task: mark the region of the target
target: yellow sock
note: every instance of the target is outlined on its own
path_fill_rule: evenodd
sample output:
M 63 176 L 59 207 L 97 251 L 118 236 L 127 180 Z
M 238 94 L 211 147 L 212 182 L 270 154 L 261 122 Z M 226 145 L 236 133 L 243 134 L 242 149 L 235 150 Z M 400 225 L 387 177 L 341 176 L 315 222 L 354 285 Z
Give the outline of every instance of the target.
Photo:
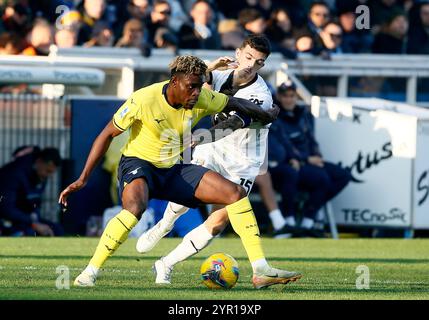
M 259 230 L 248 196 L 230 205 L 226 206 L 226 211 L 227 209 L 229 219 L 234 230 L 240 237 L 249 259 L 251 263 L 257 260 L 265 258 L 262 248 Z
M 104 263 L 116 250 L 127 238 L 130 231 L 136 225 L 138 221 L 136 217 L 131 213 L 124 209 L 109 221 L 100 239 L 99 243 L 93 256 L 89 263 L 91 265 L 97 268 L 101 268 Z

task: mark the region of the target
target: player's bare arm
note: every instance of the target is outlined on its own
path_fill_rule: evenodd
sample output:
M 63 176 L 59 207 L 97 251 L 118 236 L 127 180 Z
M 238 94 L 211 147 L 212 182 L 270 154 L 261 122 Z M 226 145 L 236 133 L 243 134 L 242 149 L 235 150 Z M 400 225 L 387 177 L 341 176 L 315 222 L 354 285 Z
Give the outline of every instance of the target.
M 62 205 L 67 206 L 67 199 L 70 194 L 79 190 L 86 185 L 88 180 L 91 173 L 102 158 L 105 154 L 108 149 L 113 138 L 123 132 L 118 129 L 113 125 L 113 121 L 110 121 L 99 135 L 98 135 L 93 144 L 89 154 L 84 168 L 79 178 L 65 189 L 61 193 L 59 197 L 59 201 Z

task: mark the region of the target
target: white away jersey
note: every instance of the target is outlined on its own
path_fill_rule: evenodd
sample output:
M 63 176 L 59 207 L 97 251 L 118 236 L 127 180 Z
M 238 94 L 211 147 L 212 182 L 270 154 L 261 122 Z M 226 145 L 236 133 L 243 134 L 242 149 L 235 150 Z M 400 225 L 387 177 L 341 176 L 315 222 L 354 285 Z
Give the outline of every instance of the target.
M 231 134 L 213 143 L 204 144 L 196 147 L 193 157 L 196 163 L 207 162 L 215 162 L 222 167 L 231 178 L 235 176 L 246 177 L 256 177 L 266 162 L 266 156 L 268 132 L 269 125 L 265 126 L 257 122 L 253 122 L 249 127 L 236 130 Z M 255 79 L 246 85 L 239 88 L 234 97 L 250 100 L 265 110 L 271 109 L 273 101 L 271 93 L 263 78 L 258 75 Z M 232 81 L 232 70 L 224 71 L 212 71 L 212 88 L 216 91 L 227 94 L 229 93 L 224 91 L 227 82 Z

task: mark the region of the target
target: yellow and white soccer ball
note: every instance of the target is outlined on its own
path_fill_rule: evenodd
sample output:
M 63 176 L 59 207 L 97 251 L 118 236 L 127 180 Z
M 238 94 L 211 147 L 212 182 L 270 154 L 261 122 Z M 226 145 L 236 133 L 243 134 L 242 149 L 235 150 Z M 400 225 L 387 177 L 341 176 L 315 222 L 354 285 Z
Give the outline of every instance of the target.
M 215 253 L 206 259 L 202 264 L 200 270 L 202 281 L 208 288 L 213 289 L 229 289 L 233 287 L 236 283 L 238 279 L 239 275 L 239 270 L 237 261 L 231 256 L 227 254 L 223 253 Z

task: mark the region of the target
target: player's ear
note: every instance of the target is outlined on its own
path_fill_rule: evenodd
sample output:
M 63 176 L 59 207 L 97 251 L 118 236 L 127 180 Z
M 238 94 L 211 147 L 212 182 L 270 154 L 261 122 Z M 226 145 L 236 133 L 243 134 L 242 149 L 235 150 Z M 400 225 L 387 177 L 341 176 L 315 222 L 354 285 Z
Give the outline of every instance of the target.
M 235 55 L 237 61 L 240 55 L 241 51 L 241 50 L 242 49 L 238 48 L 235 50 Z
M 176 87 L 178 81 L 177 74 L 176 74 L 172 76 L 170 80 L 170 85 L 174 87 Z

